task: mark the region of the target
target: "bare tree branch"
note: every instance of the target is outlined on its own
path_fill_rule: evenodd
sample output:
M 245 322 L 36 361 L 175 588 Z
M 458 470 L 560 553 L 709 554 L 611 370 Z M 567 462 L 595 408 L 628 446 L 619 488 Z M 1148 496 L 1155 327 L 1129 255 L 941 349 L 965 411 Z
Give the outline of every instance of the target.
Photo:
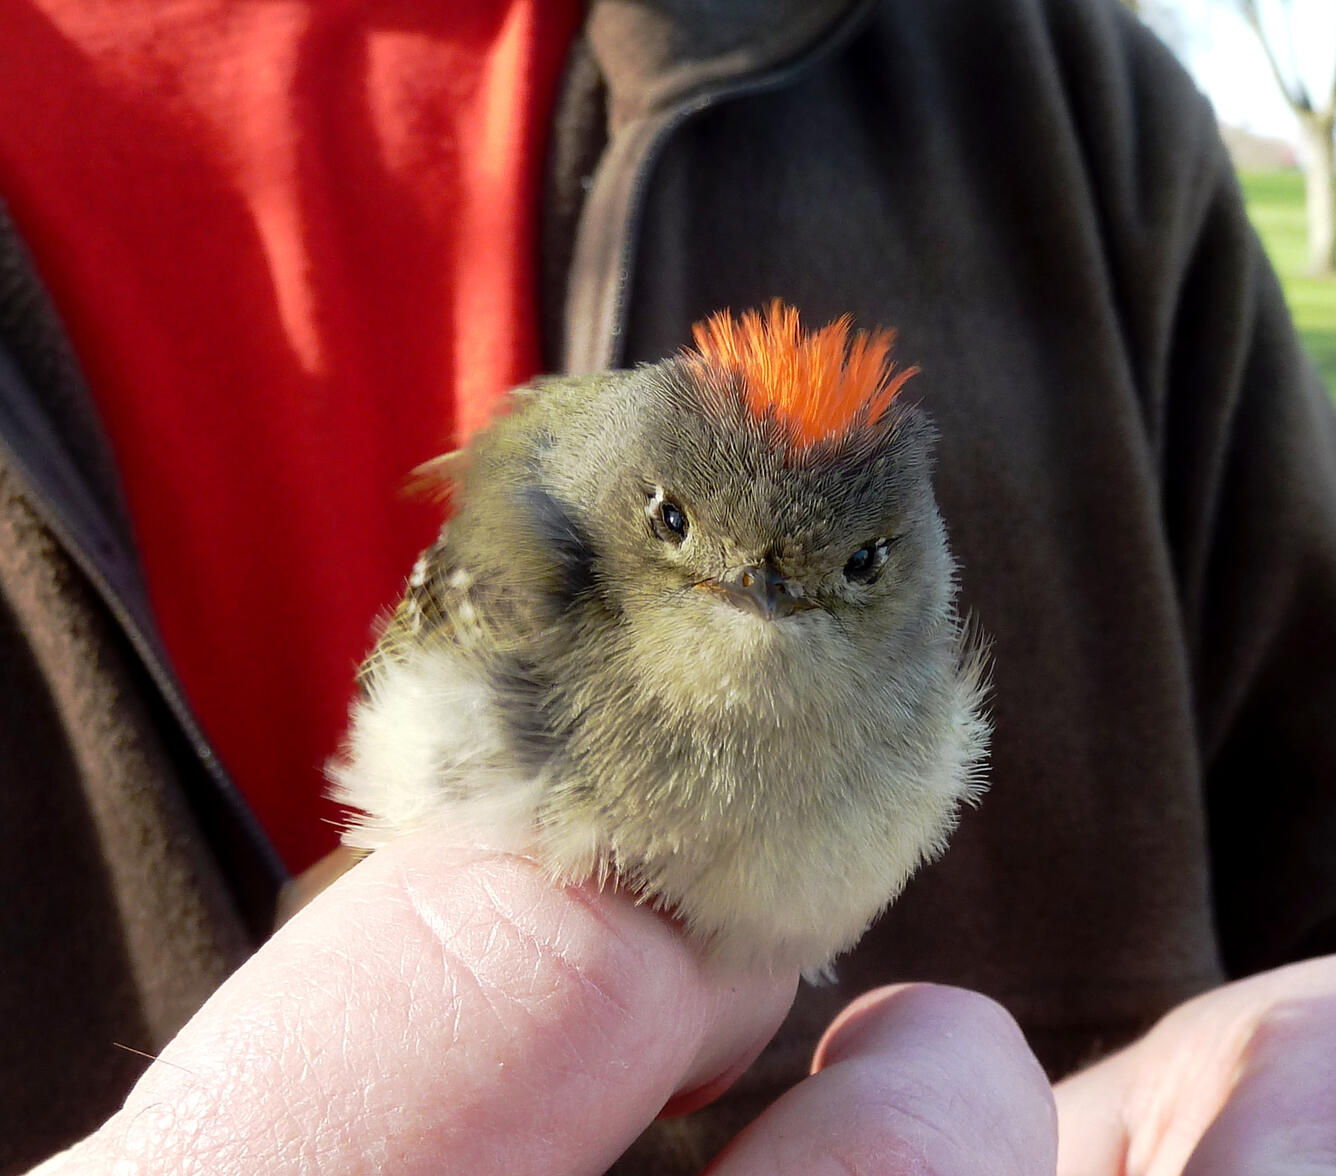
M 1260 0 L 1233 0 L 1235 9 L 1252 30 L 1262 48 L 1273 77 L 1296 116 L 1304 143 L 1303 164 L 1305 187 L 1305 209 L 1309 271 L 1315 275 L 1336 276 L 1336 145 L 1333 141 L 1333 121 L 1336 116 L 1336 73 L 1332 79 L 1331 92 L 1325 105 L 1317 110 L 1298 65 L 1289 0 L 1280 0 L 1294 80 L 1288 78 L 1263 25 Z
M 1305 113 L 1313 111 L 1312 100 L 1301 80 L 1296 83 L 1296 88 L 1292 88 L 1290 80 L 1282 68 L 1264 29 L 1257 0 L 1238 0 L 1239 11 L 1258 39 L 1274 77 L 1285 98 L 1294 110 Z M 1332 91 L 1336 97 L 1336 81 Z
M 1334 65 L 1331 85 L 1324 111 L 1327 115 L 1336 114 L 1336 67 Z

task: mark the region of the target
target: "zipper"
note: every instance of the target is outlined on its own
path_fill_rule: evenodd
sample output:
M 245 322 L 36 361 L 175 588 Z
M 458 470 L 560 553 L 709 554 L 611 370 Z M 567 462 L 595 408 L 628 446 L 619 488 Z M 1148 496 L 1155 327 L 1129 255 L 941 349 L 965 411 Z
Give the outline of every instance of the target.
M 592 270 L 596 277 L 576 285 L 577 295 L 572 301 L 566 352 L 566 371 L 579 375 L 624 365 L 624 334 L 635 253 L 652 173 L 669 139 L 686 123 L 723 102 L 783 89 L 845 48 L 870 19 L 878 0 L 862 0 L 824 31 L 797 57 L 745 77 L 712 85 L 662 111 L 624 129 L 612 143 L 581 216 L 571 267 Z M 599 231 L 619 240 L 608 257 L 597 257 Z M 606 206 L 600 215 L 588 215 L 590 207 Z M 592 289 L 591 295 L 581 300 L 577 292 Z M 618 191 L 629 173 L 630 181 L 624 192 Z

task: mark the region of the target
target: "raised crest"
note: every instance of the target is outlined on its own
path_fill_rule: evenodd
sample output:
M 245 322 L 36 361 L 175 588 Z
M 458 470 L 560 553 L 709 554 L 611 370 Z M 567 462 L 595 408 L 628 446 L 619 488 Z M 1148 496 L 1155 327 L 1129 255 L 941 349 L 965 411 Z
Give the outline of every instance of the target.
M 890 359 L 895 336 L 894 330 L 854 331 L 848 314 L 813 332 L 803 331 L 798 311 L 775 298 L 764 310 L 746 310 L 738 318 L 723 310 L 692 326 L 695 347 L 682 353 L 687 363 L 705 375 L 719 369 L 739 376 L 748 408 L 759 418 L 771 414 L 789 429 L 796 445 L 810 445 L 845 432 L 861 421 L 876 421 L 919 368 L 900 368 Z

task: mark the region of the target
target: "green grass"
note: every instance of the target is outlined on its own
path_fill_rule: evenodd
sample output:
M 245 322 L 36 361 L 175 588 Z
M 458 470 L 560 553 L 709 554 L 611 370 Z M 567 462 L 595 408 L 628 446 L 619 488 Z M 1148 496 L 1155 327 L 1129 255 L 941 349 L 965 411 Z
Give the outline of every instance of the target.
M 1304 344 L 1329 387 L 1336 397 L 1336 279 L 1318 279 L 1305 273 L 1305 223 L 1303 178 L 1299 172 L 1254 172 L 1240 175 L 1249 214 L 1278 273 L 1288 302 Z

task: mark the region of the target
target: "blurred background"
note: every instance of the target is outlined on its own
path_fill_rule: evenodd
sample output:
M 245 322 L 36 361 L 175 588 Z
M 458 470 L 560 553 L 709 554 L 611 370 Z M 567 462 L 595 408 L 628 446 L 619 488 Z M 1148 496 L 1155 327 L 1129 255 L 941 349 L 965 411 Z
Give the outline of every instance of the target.
M 1251 217 L 1278 272 L 1303 339 L 1327 383 L 1336 396 L 1336 194 L 1333 190 L 1333 123 L 1336 112 L 1336 0 L 1125 0 L 1179 57 L 1212 102 L 1240 177 Z

